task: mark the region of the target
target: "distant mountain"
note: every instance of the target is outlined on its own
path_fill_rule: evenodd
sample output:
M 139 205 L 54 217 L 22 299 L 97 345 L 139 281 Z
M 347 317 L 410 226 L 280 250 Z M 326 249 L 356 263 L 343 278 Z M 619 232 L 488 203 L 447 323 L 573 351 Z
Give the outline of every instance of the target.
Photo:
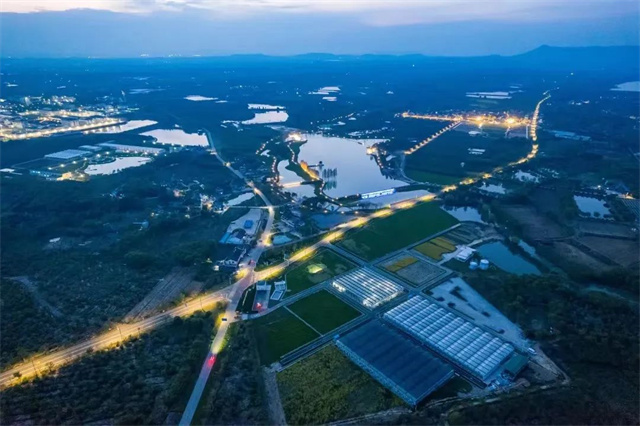
M 526 67 L 543 69 L 584 70 L 602 70 L 623 68 L 629 70 L 636 70 L 640 68 L 640 46 L 581 47 L 556 47 L 544 45 L 536 49 L 519 55 L 508 57 L 514 63 Z

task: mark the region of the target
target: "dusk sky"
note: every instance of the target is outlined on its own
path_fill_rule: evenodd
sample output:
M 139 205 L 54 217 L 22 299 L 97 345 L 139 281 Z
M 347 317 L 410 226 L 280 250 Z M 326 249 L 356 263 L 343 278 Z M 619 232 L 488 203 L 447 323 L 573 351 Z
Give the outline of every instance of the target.
M 220 55 L 244 53 L 283 55 L 316 52 L 347 54 L 382 53 L 419 53 L 450 56 L 522 53 L 544 44 L 560 46 L 638 45 L 640 10 L 639 2 L 627 0 L 494 0 L 490 1 L 452 0 L 341 1 L 333 0 L 10 0 L 3 0 L 0 31 L 2 56 L 29 57 L 81 56 L 118 57 L 185 55 Z

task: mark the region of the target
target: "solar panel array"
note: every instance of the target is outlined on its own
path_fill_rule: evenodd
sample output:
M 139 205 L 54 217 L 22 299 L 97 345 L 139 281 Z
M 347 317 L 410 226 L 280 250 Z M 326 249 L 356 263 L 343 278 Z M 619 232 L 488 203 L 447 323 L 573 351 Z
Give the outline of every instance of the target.
M 429 346 L 433 350 L 441 354 L 447 359 L 463 368 L 473 375 L 484 381 L 493 373 L 502 362 L 514 352 L 514 347 L 510 344 L 465 320 L 446 309 L 420 296 L 415 296 L 384 314 L 385 319 Z
M 338 291 L 346 294 L 367 308 L 372 309 L 391 300 L 403 291 L 403 287 L 380 274 L 368 268 L 364 267 L 350 272 L 333 281 L 332 286 Z
M 365 370 L 383 385 L 395 393 L 409 404 L 414 406 L 449 380 L 454 374 L 452 368 L 415 343 L 409 338 L 402 335 L 378 319 L 374 319 L 348 333 L 337 341 L 337 346 L 354 362 Z

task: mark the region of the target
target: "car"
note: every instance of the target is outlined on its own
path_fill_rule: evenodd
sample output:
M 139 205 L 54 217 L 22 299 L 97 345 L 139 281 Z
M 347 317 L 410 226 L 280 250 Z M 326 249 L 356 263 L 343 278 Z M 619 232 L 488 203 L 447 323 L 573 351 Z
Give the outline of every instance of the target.
M 223 317 L 222 320 L 223 322 L 227 322 L 228 321 L 226 317 Z
M 210 367 L 214 365 L 216 360 L 216 355 L 212 353 L 207 361 Z

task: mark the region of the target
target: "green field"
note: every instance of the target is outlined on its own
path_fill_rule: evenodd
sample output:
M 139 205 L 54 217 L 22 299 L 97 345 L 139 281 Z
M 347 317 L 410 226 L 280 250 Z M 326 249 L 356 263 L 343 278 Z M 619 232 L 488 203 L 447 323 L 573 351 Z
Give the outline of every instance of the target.
M 283 355 L 309 342 L 318 337 L 318 334 L 285 309 L 278 309 L 273 312 L 254 321 L 256 327 L 255 331 L 261 362 L 265 366 L 277 361 Z
M 446 212 L 439 208 L 438 204 L 432 202 L 421 204 L 409 209 L 401 211 L 385 218 L 372 221 L 367 227 L 349 232 L 342 241 L 338 243 L 341 247 L 367 260 L 372 260 L 384 255 L 421 240 L 433 234 L 444 230 L 456 224 L 457 220 Z
M 358 311 L 345 303 L 330 293 L 323 290 L 296 302 L 288 308 L 308 323 L 319 332 L 325 334 L 361 315 Z
M 455 251 L 455 246 L 449 241 L 442 237 L 439 237 L 428 241 L 417 246 L 414 249 L 423 254 L 435 260 L 441 260 L 444 253 L 450 253 Z
M 286 273 L 287 290 L 287 295 L 291 295 L 307 289 L 313 286 L 352 269 L 357 266 L 345 258 L 330 250 L 321 250 L 318 254 Z
M 288 424 L 321 424 L 376 412 L 403 405 L 401 400 L 380 385 L 366 373 L 355 365 L 334 346 L 332 345 L 306 359 L 291 366 L 277 375 L 277 379 L 283 406 Z
M 498 132 L 491 130 L 486 137 L 472 137 L 465 132 L 453 130 L 446 133 L 406 158 L 405 172 L 415 180 L 424 181 L 440 184 L 451 184 L 468 177 L 490 171 L 497 167 L 526 156 L 532 147 L 530 141 L 522 138 L 507 139 L 503 137 L 504 128 Z M 470 148 L 486 150 L 482 155 L 474 155 L 469 152 Z M 450 179 L 456 179 L 453 183 Z
M 413 169 L 406 169 L 405 172 L 408 177 L 416 181 L 429 183 L 441 185 L 447 185 L 456 184 L 465 179 L 465 175 L 455 176 L 438 173 L 427 172 L 419 170 Z

